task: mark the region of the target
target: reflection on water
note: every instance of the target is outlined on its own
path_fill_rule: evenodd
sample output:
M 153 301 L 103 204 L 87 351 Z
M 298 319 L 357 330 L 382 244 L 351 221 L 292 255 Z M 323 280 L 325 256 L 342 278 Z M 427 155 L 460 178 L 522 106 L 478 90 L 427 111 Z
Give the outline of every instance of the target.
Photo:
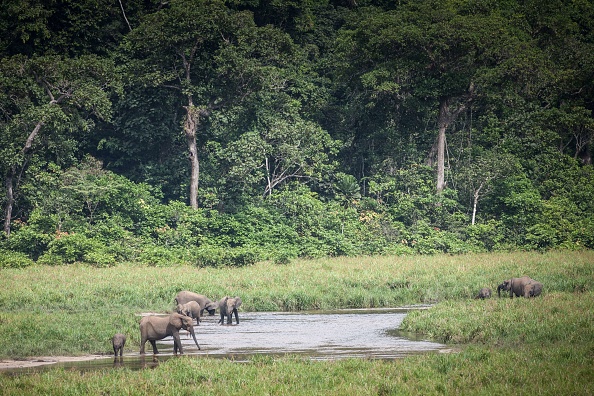
M 415 354 L 444 349 L 445 345 L 425 340 L 410 334 L 402 334 L 397 330 L 409 309 L 363 309 L 359 310 L 319 311 L 289 313 L 274 312 L 240 313 L 240 325 L 218 326 L 219 316 L 206 316 L 199 326 L 195 326 L 196 336 L 201 347 L 199 351 L 186 331 L 181 330 L 181 339 L 185 354 L 197 357 L 231 358 L 237 361 L 246 361 L 250 356 L 263 354 L 278 356 L 289 354 L 303 355 L 318 360 L 358 357 L 382 359 L 393 359 Z M 152 368 L 173 356 L 173 339 L 169 337 L 157 343 L 159 354 L 154 356 L 150 353 L 142 357 L 136 352 L 128 353 L 122 358 L 109 358 L 82 362 L 54 364 L 50 367 L 62 367 L 83 370 L 126 367 L 131 369 Z M 43 367 L 17 370 L 20 371 L 40 371 Z

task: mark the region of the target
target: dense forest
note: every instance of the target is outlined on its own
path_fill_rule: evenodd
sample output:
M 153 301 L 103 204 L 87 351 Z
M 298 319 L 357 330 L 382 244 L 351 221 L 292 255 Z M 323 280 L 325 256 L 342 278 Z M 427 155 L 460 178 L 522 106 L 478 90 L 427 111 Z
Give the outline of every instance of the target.
M 245 265 L 264 259 L 283 264 L 297 257 L 387 254 L 422 254 L 496 251 L 594 248 L 594 172 L 592 161 L 594 122 L 594 1 L 588 0 L 2 0 L 0 9 L 0 163 L 3 230 L 0 240 L 0 267 L 83 262 L 102 267 L 130 261 L 162 266 L 185 262 L 200 266 Z

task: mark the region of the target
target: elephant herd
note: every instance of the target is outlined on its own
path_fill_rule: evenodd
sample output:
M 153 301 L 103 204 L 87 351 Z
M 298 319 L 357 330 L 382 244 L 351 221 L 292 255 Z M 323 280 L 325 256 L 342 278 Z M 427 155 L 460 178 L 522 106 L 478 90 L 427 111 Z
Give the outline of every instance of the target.
M 514 296 L 527 298 L 539 296 L 542 292 L 543 284 L 527 276 L 524 276 L 519 278 L 513 278 L 503 281 L 497 288 L 498 297 L 501 297 L 501 290 L 509 292 L 509 297 L 513 298 Z M 491 297 L 491 289 L 487 288 L 482 288 L 476 296 L 475 299 L 483 299 Z
M 231 326 L 233 314 L 237 325 L 239 324 L 238 309 L 242 303 L 241 298 L 225 296 L 217 302 L 213 302 L 206 296 L 189 291 L 180 291 L 175 298 L 176 311 L 167 316 L 148 315 L 142 318 L 140 322 L 141 343 L 140 354 L 145 354 L 145 345 L 148 340 L 153 348 L 153 353 L 157 355 L 156 341 L 171 336 L 174 341 L 174 353 L 184 354 L 179 333 L 180 329 L 185 329 L 192 337 L 199 350 L 201 349 L 196 339 L 192 320 L 196 319 L 196 325 L 200 324 L 201 318 L 206 310 L 210 316 L 215 315 L 216 310 L 219 309 L 220 317 L 219 324 L 224 325 L 227 317 L 227 324 Z M 501 290 L 508 292 L 510 298 L 517 297 L 523 297 L 527 298 L 539 296 L 542 292 L 543 284 L 527 276 L 505 280 L 497 287 L 498 296 L 501 297 Z M 112 343 L 115 356 L 122 356 L 126 338 L 124 334 L 118 333 L 113 336 Z M 486 287 L 481 289 L 475 298 L 480 299 L 490 298 L 492 294 L 491 289 Z
M 187 331 L 192 337 L 199 350 L 200 350 L 195 334 L 192 320 L 196 319 L 196 325 L 200 325 L 201 317 L 206 310 L 211 317 L 219 308 L 220 316 L 218 323 L 224 325 L 227 317 L 227 324 L 231 326 L 233 314 L 237 324 L 239 324 L 238 309 L 242 302 L 240 298 L 225 296 L 219 302 L 214 302 L 205 296 L 189 291 L 180 291 L 174 299 L 177 311 L 167 316 L 155 315 L 144 316 L 141 320 L 139 325 L 141 337 L 140 355 L 145 355 L 145 345 L 147 341 L 152 345 L 153 354 L 157 354 L 156 341 L 171 336 L 174 341 L 174 354 L 184 354 L 179 332 L 181 328 Z M 122 356 L 126 338 L 124 334 L 118 333 L 113 336 L 112 343 L 115 356 Z

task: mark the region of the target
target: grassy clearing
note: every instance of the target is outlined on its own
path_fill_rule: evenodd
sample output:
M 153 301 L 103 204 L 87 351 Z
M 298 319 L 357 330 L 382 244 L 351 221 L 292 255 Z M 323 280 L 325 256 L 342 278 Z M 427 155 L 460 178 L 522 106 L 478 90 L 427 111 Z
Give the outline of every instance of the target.
M 241 364 L 225 360 L 180 358 L 167 361 L 155 369 L 136 372 L 125 369 L 83 373 L 52 370 L 45 373 L 13 377 L 0 375 L 0 386 L 4 394 L 232 394 L 454 394 L 490 394 L 503 391 L 518 394 L 594 394 L 594 251 L 577 252 L 521 253 L 454 256 L 345 258 L 295 262 L 288 265 L 265 263 L 243 268 L 225 269 L 182 267 L 158 268 L 123 265 L 104 269 L 81 266 L 37 267 L 1 271 L 0 312 L 0 357 L 19 358 L 38 355 L 74 355 L 92 353 L 110 353 L 109 339 L 117 330 L 128 334 L 127 352 L 138 351 L 138 321 L 140 312 L 172 310 L 174 294 L 183 289 L 190 289 L 217 298 L 227 294 L 241 295 L 244 302 L 242 309 L 251 311 L 396 306 L 436 301 L 434 308 L 410 313 L 402 324 L 403 330 L 424 333 L 435 339 L 456 345 L 459 353 L 416 356 L 392 362 L 359 359 L 330 362 L 314 362 L 290 357 L 279 359 L 260 357 Z M 502 279 L 527 274 L 545 284 L 544 296 L 534 299 L 507 299 L 475 300 L 471 298 L 482 287 L 495 288 Z

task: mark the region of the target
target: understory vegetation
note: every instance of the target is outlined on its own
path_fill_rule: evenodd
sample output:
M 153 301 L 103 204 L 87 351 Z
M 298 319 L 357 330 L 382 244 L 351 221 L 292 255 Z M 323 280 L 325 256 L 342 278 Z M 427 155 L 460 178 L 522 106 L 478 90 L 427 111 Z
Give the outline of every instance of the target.
M 401 326 L 402 331 L 424 334 L 427 338 L 446 343 L 454 350 L 450 353 L 432 353 L 391 361 L 354 359 L 320 362 L 289 356 L 281 358 L 255 357 L 244 363 L 221 359 L 186 357 L 168 360 L 152 370 L 102 370 L 98 372 L 70 372 L 56 368 L 43 373 L 19 375 L 0 375 L 3 394 L 147 394 L 308 394 L 315 393 L 342 394 L 489 394 L 513 389 L 518 394 L 592 394 L 594 381 L 594 318 L 588 313 L 594 311 L 594 254 L 592 250 L 576 251 L 527 252 L 399 257 L 367 257 L 302 260 L 282 265 L 267 261 L 240 268 L 200 268 L 184 265 L 163 268 L 140 265 L 119 265 L 107 268 L 98 268 L 83 264 L 68 266 L 48 266 L 36 265 L 21 269 L 4 269 L 2 274 L 5 286 L 0 292 L 0 356 L 4 358 L 51 355 L 111 354 L 110 338 L 117 330 L 128 334 L 126 353 L 137 352 L 139 345 L 139 313 L 172 311 L 174 294 L 183 289 L 194 290 L 216 298 L 226 294 L 242 296 L 242 310 L 253 311 L 298 310 L 336 308 L 393 307 L 423 303 L 435 304 L 429 309 L 409 312 Z M 543 295 L 534 299 L 510 298 L 472 299 L 481 287 L 495 288 L 504 279 L 525 274 L 544 283 Z

